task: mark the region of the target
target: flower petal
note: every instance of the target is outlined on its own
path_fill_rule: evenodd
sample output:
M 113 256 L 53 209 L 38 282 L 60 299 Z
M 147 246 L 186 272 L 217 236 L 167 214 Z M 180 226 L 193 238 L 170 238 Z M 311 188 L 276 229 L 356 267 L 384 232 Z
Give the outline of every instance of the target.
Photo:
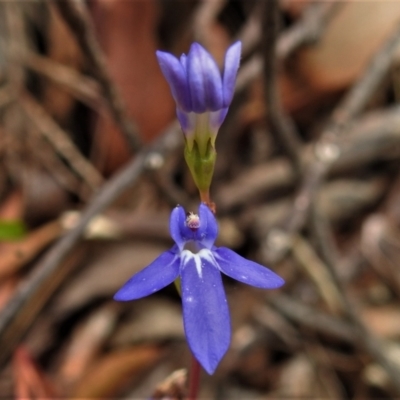
M 273 289 L 280 287 L 285 283 L 283 279 L 271 270 L 261 265 L 249 260 L 247 260 L 228 248 L 221 247 L 215 249 L 213 253 L 221 271 L 230 277 L 236 280 L 258 288 Z
M 224 120 L 228 112 L 229 107 L 225 107 L 220 110 L 213 112 L 210 113 L 210 126 L 213 131 L 218 132 L 218 131 Z
M 203 248 L 211 249 L 217 237 L 218 233 L 218 225 L 215 216 L 207 205 L 202 202 L 199 207 L 199 212 L 200 226 L 196 233 L 196 240 L 201 246 Z
M 221 74 L 216 63 L 210 54 L 198 43 L 193 43 L 190 49 L 187 59 L 187 64 L 188 82 L 190 90 L 192 106 L 194 112 L 199 113 L 205 112 L 207 110 L 216 111 L 223 107 L 223 95 Z
M 190 97 L 189 88 L 187 84 L 187 79 L 186 72 L 183 66 L 179 60 L 175 57 L 167 52 L 157 51 L 156 54 L 159 64 L 163 74 L 167 81 L 171 89 L 172 94 L 179 107 L 188 112 L 191 110 L 191 102 Z
M 180 258 L 177 254 L 178 250 L 175 245 L 172 249 L 163 253 L 154 261 L 148 266 L 129 279 L 118 292 L 114 295 L 114 299 L 118 301 L 126 301 L 138 299 L 149 295 L 165 287 L 176 279 L 179 274 Z
M 184 54 L 182 54 L 180 58 L 180 62 L 182 66 L 186 76 L 187 78 L 187 56 Z
M 197 255 L 187 251 L 187 257 L 182 257 L 181 273 L 184 328 L 189 346 L 195 357 L 209 374 L 213 373 L 229 347 L 231 334 L 229 311 L 223 286 L 220 272 L 213 263 L 213 258 L 209 250 L 201 250 Z M 201 276 L 198 272 L 199 267 L 201 271 Z
M 193 136 L 194 132 L 195 118 L 195 114 L 191 112 L 189 113 L 182 110 L 178 107 L 177 107 L 176 111 L 177 117 L 178 119 L 184 134 L 188 137 Z
M 223 103 L 224 107 L 228 107 L 232 100 L 234 94 L 234 90 L 238 68 L 239 68 L 241 53 L 241 42 L 239 41 L 229 47 L 226 53 L 225 58 L 225 63 L 223 77 Z
M 195 232 L 188 228 L 186 224 L 186 214 L 184 208 L 179 205 L 175 207 L 171 213 L 170 220 L 170 233 L 172 238 L 178 246 L 180 251 L 182 251 L 184 246 L 187 241 L 195 239 Z

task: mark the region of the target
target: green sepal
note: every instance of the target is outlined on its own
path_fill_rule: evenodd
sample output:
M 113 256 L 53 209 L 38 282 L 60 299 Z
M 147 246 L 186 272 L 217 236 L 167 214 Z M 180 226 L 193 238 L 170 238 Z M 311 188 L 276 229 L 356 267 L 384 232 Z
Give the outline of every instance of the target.
M 200 192 L 208 192 L 211 185 L 217 153 L 212 143 L 211 138 L 209 138 L 207 143 L 206 150 L 202 155 L 200 151 L 199 146 L 195 140 L 191 149 L 185 144 L 184 154 L 186 162 L 190 170 L 195 183 Z
M 181 284 L 181 280 L 179 276 L 174 282 L 174 284 L 180 296 L 182 296 Z

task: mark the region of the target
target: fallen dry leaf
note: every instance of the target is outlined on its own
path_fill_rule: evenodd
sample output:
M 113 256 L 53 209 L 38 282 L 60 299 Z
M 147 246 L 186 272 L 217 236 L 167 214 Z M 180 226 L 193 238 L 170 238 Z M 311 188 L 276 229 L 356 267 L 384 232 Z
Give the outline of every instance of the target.
M 14 293 L 15 290 L 18 284 L 18 279 L 15 277 L 9 277 L 9 278 L 0 283 L 0 310 L 2 310 Z
M 105 398 L 118 395 L 127 385 L 131 385 L 144 375 L 142 374 L 153 366 L 164 355 L 164 351 L 158 346 L 154 345 L 144 345 L 120 350 L 107 355 L 96 362 L 88 373 L 83 376 L 81 380 L 72 391 L 71 399 Z
M 50 1 L 49 8 L 50 16 L 48 20 L 49 22 L 47 29 L 48 44 L 48 57 L 52 60 L 63 65 L 79 71 L 83 68 L 83 56 L 81 51 L 65 22 L 55 10 L 55 8 Z M 43 105 L 48 112 L 58 121 L 62 123 L 67 122 L 75 105 L 75 100 L 68 90 L 49 80 L 41 78 L 43 86 L 42 99 L 43 97 Z
M 109 242 L 91 243 L 86 244 L 91 247 L 89 251 L 92 255 L 91 262 L 71 279 L 70 283 L 54 300 L 52 304 L 52 312 L 61 316 L 81 307 L 90 302 L 93 298 L 104 297 L 111 297 L 131 276 L 146 266 L 168 248 L 159 244 L 144 242 L 125 241 L 118 243 Z
M 87 368 L 93 361 L 103 346 L 111 331 L 114 327 L 118 314 L 116 313 L 117 303 L 109 303 L 96 310 L 80 324 L 76 328 L 68 345 L 59 371 L 57 375 L 63 382 L 63 384 L 69 386 L 78 380 L 86 372 Z
M 143 141 L 147 143 L 152 141 L 174 117 L 175 107 L 166 82 L 157 63 L 155 52 L 158 48 L 155 34 L 159 11 L 157 2 L 153 0 L 145 1 L 131 1 L 119 0 L 113 1 L 101 0 L 92 4 L 92 12 L 100 43 L 106 55 L 110 74 L 121 93 L 130 114 L 137 124 Z M 127 161 L 131 153 L 126 144 L 125 140 L 110 119 L 100 116 L 97 125 L 96 139 L 97 145 L 96 163 L 106 172 L 111 172 Z
M 26 348 L 21 346 L 14 352 L 13 362 L 13 366 L 15 385 L 15 400 L 44 399 L 53 399 L 57 397 L 55 389 L 52 384 L 32 358 Z
M 372 1 L 348 1 L 335 14 L 317 45 L 302 50 L 299 54 L 299 68 L 302 74 L 315 90 L 322 92 L 339 90 L 344 88 L 356 80 L 361 75 L 371 58 L 387 39 L 394 30 L 400 18 L 400 1 L 386 1 L 382 2 Z
M 393 304 L 380 307 L 371 307 L 363 309 L 362 314 L 362 318 L 368 327 L 377 335 L 383 338 L 389 338 L 396 339 L 400 338 L 400 306 Z
M 124 322 L 112 337 L 110 345 L 120 348 L 127 345 L 144 341 L 153 341 L 178 340 L 184 340 L 184 335 L 181 306 L 176 303 L 163 298 L 161 299 L 156 296 L 151 297 L 133 302 L 129 304 L 129 313 L 124 317 Z
M 13 242 L 0 243 L 0 280 L 16 272 L 28 262 L 32 260 L 36 256 L 48 245 L 53 241 L 60 236 L 63 231 L 61 224 L 57 221 L 53 221 L 29 233 L 28 236 L 21 240 Z
M 22 191 L 17 189 L 9 194 L 3 201 L 0 207 L 0 219 L 8 220 L 12 220 L 21 219 L 23 215 L 23 206 L 24 208 Z

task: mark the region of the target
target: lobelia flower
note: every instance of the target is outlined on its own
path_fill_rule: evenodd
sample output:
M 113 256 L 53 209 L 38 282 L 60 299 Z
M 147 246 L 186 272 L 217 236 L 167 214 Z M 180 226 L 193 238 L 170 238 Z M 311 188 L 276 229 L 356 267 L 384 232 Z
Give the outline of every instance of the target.
M 170 219 L 170 232 L 175 244 L 172 248 L 162 254 L 148 266 L 128 280 L 122 288 L 114 295 L 114 300 L 127 301 L 142 298 L 164 288 L 180 276 L 184 327 L 189 347 L 196 358 L 208 373 L 212 374 L 229 347 L 231 335 L 230 316 L 222 281 L 221 272 L 236 280 L 259 288 L 270 289 L 278 288 L 284 284 L 284 280 L 269 269 L 242 257 L 228 248 L 214 246 L 218 231 L 218 226 L 214 215 L 205 204 L 200 204 L 198 215 L 190 213 L 187 217 L 182 206 L 178 206 L 172 211 Z
M 200 192 L 208 190 L 211 182 L 216 157 L 215 140 L 219 129 L 226 116 L 228 109 L 233 97 L 237 72 L 239 67 L 241 51 L 241 42 L 236 42 L 226 51 L 224 70 L 222 76 L 216 63 L 210 54 L 199 43 L 193 43 L 187 56 L 183 53 L 179 60 L 171 54 L 160 51 L 156 52 L 159 64 L 164 75 L 169 84 L 171 91 L 176 103 L 176 113 L 185 137 L 185 158 Z

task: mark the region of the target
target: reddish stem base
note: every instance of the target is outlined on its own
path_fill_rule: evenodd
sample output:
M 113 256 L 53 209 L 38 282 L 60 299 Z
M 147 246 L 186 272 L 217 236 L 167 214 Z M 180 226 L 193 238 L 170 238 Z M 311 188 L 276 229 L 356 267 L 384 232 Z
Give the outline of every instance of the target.
M 213 213 L 214 214 L 216 214 L 216 205 L 213 201 L 212 203 L 210 196 L 209 191 L 203 192 L 200 191 L 200 198 L 201 202 L 205 203 L 210 209 Z
M 191 367 L 189 381 L 189 388 L 187 400 L 196 400 L 197 398 L 198 393 L 200 384 L 200 377 L 201 367 L 199 363 L 193 355 L 192 354 Z

